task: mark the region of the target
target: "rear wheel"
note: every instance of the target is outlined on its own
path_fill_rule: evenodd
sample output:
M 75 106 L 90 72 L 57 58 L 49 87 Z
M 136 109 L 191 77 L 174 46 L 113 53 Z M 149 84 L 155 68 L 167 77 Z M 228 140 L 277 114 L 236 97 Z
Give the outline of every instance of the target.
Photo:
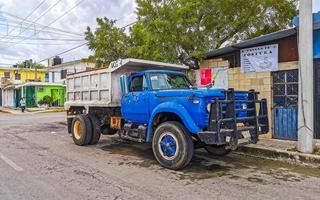
M 165 122 L 159 125 L 155 131 L 152 144 L 153 151 L 154 155 L 157 160 L 163 167 L 171 169 L 178 170 L 183 168 L 189 164 L 193 156 L 194 148 L 193 142 L 191 136 L 182 124 L 178 122 L 170 121 L 172 122 Z
M 91 122 L 88 116 L 86 115 L 77 115 L 73 120 L 72 124 L 72 128 L 71 133 L 72 131 L 72 136 L 74 143 L 80 146 L 82 146 L 87 145 L 90 141 L 92 137 L 92 127 Z
M 98 143 L 101 135 L 101 128 L 99 119 L 94 115 L 89 115 L 90 120 L 92 125 L 92 137 L 89 143 L 89 144 L 94 145 Z
M 72 126 L 73 118 L 67 118 L 67 125 L 68 133 L 71 134 L 72 132 Z
M 221 146 L 215 145 L 209 145 L 211 146 L 206 146 L 205 148 L 209 154 L 217 156 L 223 156 L 229 154 L 231 151 L 231 149 L 226 149 L 226 146 L 224 145 L 219 145 Z

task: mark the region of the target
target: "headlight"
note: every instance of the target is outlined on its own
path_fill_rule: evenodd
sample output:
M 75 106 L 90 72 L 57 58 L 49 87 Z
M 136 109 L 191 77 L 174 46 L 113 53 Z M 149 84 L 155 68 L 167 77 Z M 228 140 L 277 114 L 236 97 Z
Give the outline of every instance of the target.
M 241 103 L 241 109 L 247 109 L 247 104 L 243 103 L 242 105 Z
M 209 103 L 206 108 L 207 112 L 210 113 L 211 109 L 211 104 Z

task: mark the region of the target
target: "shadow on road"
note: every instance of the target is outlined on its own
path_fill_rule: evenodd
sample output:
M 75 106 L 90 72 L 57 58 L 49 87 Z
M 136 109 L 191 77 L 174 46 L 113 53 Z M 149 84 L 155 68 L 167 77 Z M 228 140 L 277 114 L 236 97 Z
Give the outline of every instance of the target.
M 169 171 L 174 174 L 178 175 L 179 179 L 184 179 L 193 181 L 196 180 L 207 179 L 215 177 L 227 177 L 233 179 L 245 179 L 248 181 L 263 184 L 267 184 L 263 177 L 268 176 L 278 180 L 285 181 L 298 182 L 307 177 L 320 177 L 320 169 L 303 167 L 283 162 L 264 159 L 240 155 L 235 152 L 223 157 L 217 157 L 209 155 L 203 150 L 200 149 L 195 151 L 195 154 L 189 166 L 180 171 Z M 120 155 L 126 157 L 134 157 L 137 159 L 132 159 L 128 158 L 119 163 L 119 165 L 131 165 L 155 169 L 159 169 L 159 165 L 155 159 L 150 145 L 140 144 L 129 142 L 122 142 L 116 139 L 104 140 L 101 149 L 110 153 Z

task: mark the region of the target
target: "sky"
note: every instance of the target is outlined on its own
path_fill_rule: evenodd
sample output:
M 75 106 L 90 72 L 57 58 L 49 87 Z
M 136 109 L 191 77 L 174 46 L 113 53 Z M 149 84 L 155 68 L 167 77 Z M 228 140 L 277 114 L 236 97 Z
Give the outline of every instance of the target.
M 87 26 L 96 27 L 96 17 L 106 17 L 118 20 L 117 25 L 119 27 L 129 24 L 135 21 L 136 17 L 135 12 L 135 4 L 134 0 L 22 0 L 0 0 L 0 64 L 11 64 L 28 59 L 32 59 L 35 61 L 39 61 L 57 54 L 71 48 L 82 44 L 86 42 L 83 36 Z M 73 7 L 75 7 L 49 27 L 63 29 L 77 34 L 54 33 L 46 27 L 42 28 L 24 24 L 22 28 L 20 22 L 29 15 L 26 21 L 35 22 L 47 26 Z M 76 60 L 88 56 L 91 52 L 84 46 L 61 56 L 66 61 Z M 47 40 L 27 40 L 25 40 L 31 38 L 39 38 Z M 48 39 L 63 39 L 62 41 L 53 41 Z M 66 42 L 64 39 L 71 39 L 75 40 Z M 9 32 L 10 37 L 6 36 Z M 40 32 L 42 30 L 47 32 Z
M 320 0 L 313 0 L 313 12 L 319 12 L 320 10 Z
M 117 26 L 121 27 L 134 22 L 136 18 L 135 11 L 136 4 L 134 0 L 22 0 L 0 0 L 0 66 L 7 66 L 3 64 L 13 64 L 28 59 L 32 59 L 37 62 L 55 55 L 71 48 L 85 43 L 83 35 L 87 26 L 96 27 L 96 17 L 106 17 L 118 20 Z M 92 53 L 88 49 L 86 45 L 68 53 L 61 55 L 65 62 L 86 57 Z M 25 17 L 28 22 L 35 22 L 39 24 L 47 26 L 49 23 L 51 27 L 62 29 L 77 34 L 70 34 L 59 32 L 59 34 L 55 33 L 47 27 L 42 28 L 24 24 L 22 28 L 20 23 Z M 313 12 L 320 12 L 320 0 L 313 0 Z M 31 38 L 46 39 L 44 40 L 25 40 Z M 60 41 L 52 41 L 52 39 L 63 39 Z M 60 19 L 54 22 L 58 17 L 64 15 Z M 74 41 L 65 41 L 65 39 L 73 39 Z M 52 31 L 50 33 L 42 31 Z M 10 36 L 7 36 L 8 32 Z

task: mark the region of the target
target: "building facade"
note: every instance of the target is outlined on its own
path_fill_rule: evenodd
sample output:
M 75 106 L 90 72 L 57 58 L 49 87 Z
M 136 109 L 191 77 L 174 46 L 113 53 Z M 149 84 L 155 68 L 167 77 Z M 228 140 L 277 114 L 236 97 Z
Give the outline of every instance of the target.
M 293 28 L 262 36 L 209 52 L 205 60 L 201 64 L 201 68 L 197 73 L 197 82 L 201 85 L 212 81 L 216 87 L 223 88 L 233 88 L 237 90 L 247 90 L 254 89 L 260 92 L 259 98 L 266 98 L 268 102 L 268 111 L 271 130 L 266 137 L 271 138 L 293 140 L 297 140 L 298 120 L 298 93 L 299 73 L 298 68 L 299 64 L 298 41 L 298 28 Z M 320 27 L 316 20 L 315 23 L 314 40 L 315 76 L 315 138 L 320 139 L 320 72 L 320 56 L 318 57 L 320 50 Z M 320 13 L 314 15 L 314 18 L 319 17 L 320 23 Z
M 19 84 L 23 83 L 30 82 L 38 81 L 43 82 L 45 81 L 46 71 L 45 69 L 36 69 L 38 70 L 27 68 L 22 68 L 4 67 L 0 67 L 0 77 L 2 81 L 3 82 L 7 81 L 14 84 Z
M 41 105 L 40 101 L 43 101 L 46 96 L 47 96 L 51 97 L 52 101 L 50 106 L 55 107 L 62 107 L 64 106 L 66 90 L 66 86 L 62 84 L 51 83 L 39 82 L 31 82 L 23 84 L 22 84 L 15 87 L 15 91 L 16 107 L 20 107 L 20 103 L 19 101 L 23 96 L 26 100 L 27 105 L 27 108 L 34 107 L 40 107 Z
M 39 81 L 40 82 L 44 82 L 45 80 L 46 75 L 47 71 L 44 69 L 19 68 L 7 67 L 0 67 L 0 106 L 11 107 L 15 107 L 16 103 L 15 95 L 15 91 L 14 89 L 15 85 L 21 84 L 29 82 Z
M 67 74 L 69 74 L 84 71 L 89 70 L 95 68 L 95 63 L 90 63 L 84 62 L 80 60 L 75 60 L 77 61 L 73 61 L 59 64 L 49 66 L 48 69 L 49 78 L 48 82 L 53 83 L 60 83 L 65 84 L 65 82 Z M 54 64 L 53 62 L 50 63 Z

